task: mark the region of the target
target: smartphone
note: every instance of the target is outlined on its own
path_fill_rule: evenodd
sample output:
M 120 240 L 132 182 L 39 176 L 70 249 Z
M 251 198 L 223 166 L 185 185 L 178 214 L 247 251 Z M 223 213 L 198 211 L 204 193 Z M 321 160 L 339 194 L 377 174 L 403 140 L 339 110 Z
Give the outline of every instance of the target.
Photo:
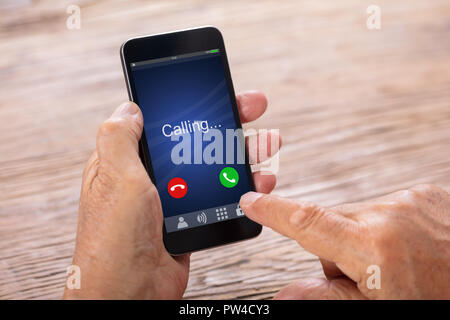
M 261 232 L 262 227 L 245 216 L 239 206 L 240 197 L 246 192 L 255 190 L 239 114 L 222 35 L 214 26 L 191 29 L 135 38 L 126 41 L 121 48 L 121 59 L 130 100 L 138 104 L 142 111 L 144 119 L 144 129 L 140 144 L 140 155 L 150 177 L 159 192 L 164 217 L 163 238 L 166 249 L 170 254 L 177 255 L 222 245 L 255 237 Z

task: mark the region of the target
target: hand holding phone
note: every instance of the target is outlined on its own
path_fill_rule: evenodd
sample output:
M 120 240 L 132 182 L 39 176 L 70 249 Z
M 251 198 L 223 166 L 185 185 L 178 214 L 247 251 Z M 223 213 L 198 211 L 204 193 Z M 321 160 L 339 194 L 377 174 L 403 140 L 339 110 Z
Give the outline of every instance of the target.
M 143 125 L 143 118 L 138 106 L 132 103 L 120 106 L 112 116 L 100 127 L 97 137 L 97 147 L 86 164 L 83 176 L 78 222 L 76 246 L 72 264 L 79 267 L 82 272 L 81 288 L 76 290 L 65 290 L 64 299 L 177 299 L 182 297 L 187 284 L 189 271 L 189 255 L 171 256 L 164 247 L 162 239 L 163 216 L 158 192 L 148 177 L 138 153 L 138 147 Z M 257 92 L 250 92 L 237 96 L 239 108 L 243 121 L 255 120 L 265 111 L 266 103 L 264 95 Z M 269 193 L 275 186 L 275 176 L 255 174 L 254 178 L 257 192 Z
M 112 116 L 102 124 L 97 135 L 97 147 L 86 164 L 83 176 L 78 218 L 78 224 L 76 246 L 72 265 L 82 271 L 81 286 L 78 290 L 65 289 L 64 299 L 176 299 L 181 298 L 187 285 L 189 270 L 189 255 L 173 256 L 168 253 L 163 242 L 163 215 L 159 195 L 155 186 L 149 178 L 139 155 L 139 142 L 143 131 L 144 121 L 139 107 L 133 103 L 125 103 L 116 109 Z M 253 121 L 263 114 L 267 105 L 265 96 L 258 92 L 249 92 L 237 96 L 238 111 L 243 122 Z M 271 175 L 263 175 L 253 173 L 256 191 L 268 193 L 275 187 L 275 177 Z M 174 183 L 186 187 L 175 187 L 174 191 L 189 189 L 183 181 Z M 248 149 L 256 149 L 257 145 L 249 145 Z M 68 283 L 72 281 L 73 274 L 69 274 Z M 241 214 L 237 208 L 236 214 Z M 206 218 L 201 217 L 200 222 Z

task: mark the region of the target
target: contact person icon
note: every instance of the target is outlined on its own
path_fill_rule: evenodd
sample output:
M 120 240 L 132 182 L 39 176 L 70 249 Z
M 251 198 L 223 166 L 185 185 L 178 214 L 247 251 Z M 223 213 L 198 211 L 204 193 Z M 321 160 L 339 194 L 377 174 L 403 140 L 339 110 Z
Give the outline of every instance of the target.
M 179 220 L 177 227 L 177 229 L 181 229 L 186 228 L 188 227 L 188 223 L 185 221 L 183 217 L 179 217 L 178 221 Z

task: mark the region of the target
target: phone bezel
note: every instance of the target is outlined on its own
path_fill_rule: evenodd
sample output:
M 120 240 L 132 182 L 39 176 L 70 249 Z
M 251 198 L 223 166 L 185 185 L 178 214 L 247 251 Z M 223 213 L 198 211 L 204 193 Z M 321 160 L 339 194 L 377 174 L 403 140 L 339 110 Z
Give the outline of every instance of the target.
M 216 27 L 204 27 L 128 39 L 121 47 L 121 59 L 127 87 L 130 100 L 139 104 L 132 77 L 130 63 L 140 61 L 165 57 L 205 50 L 219 49 L 236 124 L 237 128 L 242 128 L 233 86 L 226 52 L 222 35 Z M 163 241 L 168 252 L 173 255 L 178 255 L 210 248 L 256 237 L 261 233 L 262 226 L 243 216 L 243 217 L 226 221 L 174 232 L 167 233 L 163 222 Z M 144 129 L 140 143 L 140 156 L 151 179 L 155 184 L 155 180 Z M 255 190 L 253 178 L 246 150 L 246 170 L 251 190 Z

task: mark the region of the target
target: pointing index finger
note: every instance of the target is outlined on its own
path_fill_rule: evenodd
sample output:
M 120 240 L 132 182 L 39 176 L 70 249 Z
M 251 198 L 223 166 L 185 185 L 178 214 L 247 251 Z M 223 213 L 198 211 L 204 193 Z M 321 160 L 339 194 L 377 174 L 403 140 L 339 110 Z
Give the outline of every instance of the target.
M 248 218 L 269 227 L 278 232 L 286 236 L 295 240 L 307 250 L 316 255 L 334 262 L 349 261 L 356 259 L 360 252 L 359 241 L 355 241 L 356 225 L 356 221 L 350 219 L 323 207 L 318 206 L 312 203 L 308 203 L 282 198 L 278 196 L 249 192 L 241 197 L 240 206 Z

